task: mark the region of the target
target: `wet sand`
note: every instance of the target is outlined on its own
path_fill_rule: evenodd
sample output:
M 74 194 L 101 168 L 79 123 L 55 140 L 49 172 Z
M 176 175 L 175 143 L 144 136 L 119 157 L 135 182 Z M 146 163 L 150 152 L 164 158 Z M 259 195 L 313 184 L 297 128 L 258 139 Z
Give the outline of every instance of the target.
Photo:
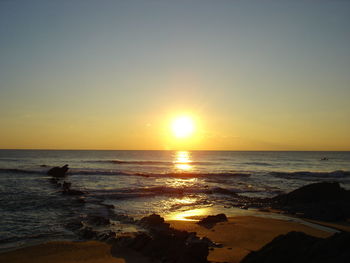
M 98 241 L 75 242 L 63 241 L 52 242 L 24 248 L 0 254 L 0 262 L 15 263 L 94 263 L 148 263 L 148 260 L 138 253 L 124 250 L 119 252 L 111 251 L 111 245 Z
M 325 238 L 333 234 L 298 223 L 284 220 L 250 216 L 238 216 L 229 218 L 228 222 L 223 222 L 216 224 L 213 228 L 209 229 L 199 225 L 192 221 L 182 221 L 176 220 L 168 221 L 173 228 L 193 232 L 197 232 L 198 236 L 207 237 L 213 241 L 222 244 L 223 248 L 216 248 L 210 251 L 208 258 L 209 261 L 220 262 L 238 262 L 251 251 L 259 249 L 278 235 L 287 233 L 290 231 L 301 231 L 313 236 Z M 42 263 L 46 262 L 55 263 L 119 263 L 126 262 L 130 263 L 137 262 L 149 262 L 145 257 L 133 251 L 111 249 L 111 245 L 99 241 L 77 242 L 67 242 L 53 242 L 20 249 L 0 254 L 0 262 L 15 263 Z
M 213 228 L 208 229 L 199 225 L 192 221 L 169 221 L 172 227 L 183 230 L 195 232 L 201 237 L 206 236 L 214 242 L 222 244 L 223 248 L 216 248 L 210 251 L 208 258 L 209 261 L 220 262 L 240 262 L 250 251 L 258 250 L 277 236 L 281 234 L 285 234 L 291 231 L 300 231 L 313 236 L 325 238 L 330 236 L 333 234 L 295 222 L 268 218 L 250 216 L 240 216 L 238 217 L 232 217 L 228 218 L 228 222 L 223 222 L 216 224 Z

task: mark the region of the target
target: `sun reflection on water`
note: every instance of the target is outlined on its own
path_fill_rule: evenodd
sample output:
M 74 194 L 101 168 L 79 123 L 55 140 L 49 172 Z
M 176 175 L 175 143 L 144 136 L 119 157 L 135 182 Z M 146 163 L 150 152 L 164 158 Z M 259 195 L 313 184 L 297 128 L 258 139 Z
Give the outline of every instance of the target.
M 190 210 L 177 212 L 172 214 L 168 215 L 166 219 L 168 220 L 172 220 L 191 221 L 198 221 L 198 219 L 211 213 L 211 209 L 210 207 L 206 207 L 204 208 L 194 209 Z
M 180 178 L 173 178 L 170 180 L 168 180 L 165 182 L 167 186 L 178 188 L 179 187 L 190 187 L 194 185 L 196 183 L 197 179 L 198 178 L 188 178 L 184 179 Z
M 188 171 L 192 170 L 192 167 L 191 162 L 192 162 L 190 154 L 188 151 L 178 151 L 177 153 L 176 151 L 174 163 L 176 168 L 179 170 L 184 171 Z

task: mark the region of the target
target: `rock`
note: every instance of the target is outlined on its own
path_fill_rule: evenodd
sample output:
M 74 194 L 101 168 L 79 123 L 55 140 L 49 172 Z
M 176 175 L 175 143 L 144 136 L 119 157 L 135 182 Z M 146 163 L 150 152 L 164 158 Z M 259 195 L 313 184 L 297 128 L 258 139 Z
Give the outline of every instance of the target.
M 124 247 L 133 249 L 152 259 L 162 262 L 185 263 L 206 263 L 209 250 L 208 244 L 212 243 L 208 238 L 202 239 L 196 236 L 196 233 L 177 230 L 169 227 L 169 224 L 165 223 L 163 218 L 155 214 L 142 218 L 139 222 L 139 224 L 151 231 L 147 233 L 141 232 L 132 237 L 128 236 L 118 237 L 112 247 L 112 251 L 117 248 Z
M 350 216 L 350 191 L 340 187 L 339 183 L 335 182 L 323 182 L 319 183 L 315 183 L 304 186 L 286 194 L 279 195 L 271 199 L 274 208 L 281 209 L 291 214 L 300 215 L 307 218 L 326 221 L 347 220 Z
M 79 232 L 79 234 L 82 238 L 87 239 L 92 239 L 96 238 L 97 234 L 96 230 L 95 232 L 91 227 L 86 227 L 82 229 Z
M 109 219 L 102 216 L 97 215 L 93 215 L 88 217 L 88 223 L 93 225 L 100 226 L 108 225 L 110 224 L 110 220 Z
M 81 195 L 79 196 L 86 194 L 82 191 L 73 189 L 70 189 L 66 190 L 62 190 L 63 195 L 64 194 L 71 195 Z
M 68 170 L 69 169 L 67 164 L 61 167 L 54 167 L 50 169 L 47 173 L 47 174 L 52 176 L 55 177 L 65 177 Z
M 110 241 L 115 239 L 116 237 L 116 233 L 112 231 L 108 231 L 110 232 L 100 234 L 99 236 L 98 234 L 98 240 L 105 241 Z
M 80 221 L 75 221 L 68 223 L 66 226 L 67 229 L 74 231 L 76 231 L 82 228 L 83 226 L 82 222 Z
M 164 224 L 164 218 L 156 214 L 152 214 L 149 216 L 144 217 L 140 220 L 140 224 L 142 225 L 149 226 L 158 226 Z
M 69 191 L 70 187 L 71 187 L 71 183 L 69 182 L 64 181 L 62 187 L 64 192 L 65 191 Z
M 288 234 L 279 236 L 266 245 L 258 251 L 249 253 L 240 263 L 278 263 L 282 262 L 289 263 L 320 263 L 318 262 L 327 263 L 342 263 L 349 262 L 350 254 L 349 246 L 350 242 L 350 233 L 346 232 L 338 233 L 326 239 L 313 237 L 301 232 L 289 232 Z
M 105 206 L 107 209 L 113 209 L 116 207 L 114 205 L 110 204 L 106 204 L 102 203 L 101 205 Z
M 180 263 L 197 263 L 208 262 L 207 259 L 208 254 L 209 256 L 209 251 L 208 246 L 204 243 L 193 243 L 186 247 L 183 253 L 180 258 L 177 262 Z
M 156 214 L 152 214 L 152 215 L 145 217 L 142 218 L 139 222 L 140 225 L 144 227 L 148 228 L 151 230 L 161 230 L 161 229 L 165 230 L 169 229 L 169 224 L 164 222 L 164 218 L 163 218 Z
M 333 201 L 338 201 L 344 199 L 350 199 L 350 192 L 340 187 L 339 182 L 322 182 L 320 183 L 315 183 L 304 186 L 293 191 L 287 194 L 279 195 L 273 199 L 281 204 L 286 205 L 290 205 L 304 203 L 326 202 Z
M 76 198 L 77 203 L 81 204 L 85 204 L 86 202 L 84 197 L 80 196 Z
M 223 222 L 227 221 L 227 218 L 225 214 L 219 214 L 215 215 L 210 215 L 205 218 L 204 218 L 197 223 L 198 224 L 205 227 L 209 229 L 215 226 L 216 223 Z

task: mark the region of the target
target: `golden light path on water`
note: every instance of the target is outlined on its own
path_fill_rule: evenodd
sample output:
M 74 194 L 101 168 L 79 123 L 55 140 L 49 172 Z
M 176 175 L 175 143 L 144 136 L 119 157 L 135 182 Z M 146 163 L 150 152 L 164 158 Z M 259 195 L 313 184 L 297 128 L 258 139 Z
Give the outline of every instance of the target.
M 206 215 L 210 212 L 210 207 L 204 208 L 192 209 L 191 206 L 193 207 L 197 202 L 198 198 L 194 196 L 185 196 L 178 198 L 176 198 L 166 201 L 163 206 L 171 206 L 175 204 L 183 208 L 188 206 L 190 210 L 182 210 L 178 212 L 171 213 L 166 216 L 167 220 L 174 220 L 197 221 L 196 217 L 200 217 Z M 188 172 L 193 170 L 192 160 L 190 152 L 186 151 L 177 151 L 174 155 L 173 163 L 178 172 Z M 166 184 L 173 187 L 177 187 L 181 192 L 181 188 L 190 187 L 194 185 L 198 179 L 189 177 L 191 178 L 173 178 Z
M 175 158 L 174 163 L 176 168 L 181 171 L 188 171 L 192 170 L 192 166 L 191 164 L 192 162 L 190 153 L 187 151 L 177 151 L 175 155 Z

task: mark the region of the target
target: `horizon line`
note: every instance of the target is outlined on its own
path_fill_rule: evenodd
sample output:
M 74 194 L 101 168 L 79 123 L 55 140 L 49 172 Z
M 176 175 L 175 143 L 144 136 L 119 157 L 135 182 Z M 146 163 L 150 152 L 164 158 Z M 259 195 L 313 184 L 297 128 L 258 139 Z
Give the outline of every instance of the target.
M 42 150 L 43 151 L 188 151 L 193 152 L 198 151 L 229 152 L 350 152 L 350 148 L 349 150 L 200 150 L 170 149 L 167 150 L 163 149 L 59 149 L 39 148 L 0 148 L 0 150 L 24 150 L 22 151 L 29 150 L 38 151 Z

